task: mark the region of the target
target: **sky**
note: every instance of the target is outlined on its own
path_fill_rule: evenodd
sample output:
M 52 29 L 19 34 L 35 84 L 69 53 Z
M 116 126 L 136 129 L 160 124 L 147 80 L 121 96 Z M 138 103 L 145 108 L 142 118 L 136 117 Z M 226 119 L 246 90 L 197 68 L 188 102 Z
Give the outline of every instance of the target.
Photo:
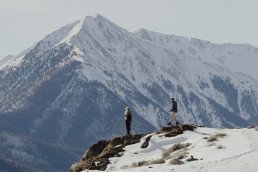
M 98 14 L 103 16 L 122 27 L 130 30 L 142 28 L 161 33 L 170 34 L 192 38 L 197 38 L 219 44 L 226 43 L 248 43 L 258 48 L 258 0 L 0 0 L 0 58 L 11 54 L 15 55 L 30 47 L 54 31 L 68 24 L 87 16 L 92 16 Z

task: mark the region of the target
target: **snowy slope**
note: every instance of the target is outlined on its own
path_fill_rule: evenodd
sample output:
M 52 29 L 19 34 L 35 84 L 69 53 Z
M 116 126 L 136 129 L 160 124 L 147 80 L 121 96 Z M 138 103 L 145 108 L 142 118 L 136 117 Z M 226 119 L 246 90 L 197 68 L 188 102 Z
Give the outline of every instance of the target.
M 175 137 L 165 137 L 164 134 L 156 134 L 151 133 L 152 136 L 148 147 L 144 149 L 140 148 L 142 144 L 149 135 L 145 136 L 140 143 L 139 143 L 125 147 L 125 151 L 121 157 L 114 158 L 110 158 L 111 163 L 105 171 L 124 171 L 136 172 L 151 171 L 155 172 L 176 170 L 174 171 L 185 172 L 191 171 L 196 172 L 203 172 L 207 171 L 211 172 L 222 171 L 240 171 L 253 172 L 258 167 L 257 163 L 258 153 L 258 131 L 254 129 L 249 129 L 245 128 L 239 129 L 227 129 L 205 128 L 198 128 L 193 131 L 187 131 L 182 134 Z M 177 144 L 184 144 L 189 142 L 190 146 L 185 150 L 182 149 L 171 153 L 169 158 L 164 163 L 137 167 L 131 167 L 132 165 L 140 162 L 156 160 L 162 158 L 162 153 Z M 180 153 L 187 152 L 187 156 L 180 160 L 184 162 L 184 164 L 178 165 L 171 165 L 170 161 L 177 158 Z M 203 138 L 212 136 L 217 134 L 225 134 L 225 137 L 219 137 L 216 141 L 210 142 Z M 199 160 L 188 162 L 187 160 L 192 156 Z M 96 170 L 86 170 L 83 172 L 98 171 Z
M 194 38 L 188 38 L 180 36 L 162 34 L 149 31 L 145 29 L 140 29 L 132 31 L 141 38 L 155 43 L 161 46 L 165 47 L 185 56 L 187 56 L 195 59 L 199 59 L 205 62 L 212 63 L 222 66 L 228 69 L 233 72 L 237 72 L 245 74 L 251 76 L 253 79 L 258 80 L 258 58 L 257 54 L 258 52 L 258 48 L 251 45 L 245 44 L 232 44 L 228 43 L 222 44 L 214 44 L 209 42 Z
M 0 60 L 0 71 L 3 70 L 7 70 L 20 64 L 25 55 L 25 54 L 30 53 L 28 52 L 32 49 L 30 48 L 27 49 L 17 55 L 10 55 L 5 57 L 1 57 Z
M 2 57 L 0 60 L 0 70 L 2 70 L 6 67 L 10 67 L 9 68 L 15 65 L 16 63 L 17 65 L 20 61 L 19 59 L 21 58 L 14 58 L 16 57 L 12 55 L 8 55 L 10 56 Z

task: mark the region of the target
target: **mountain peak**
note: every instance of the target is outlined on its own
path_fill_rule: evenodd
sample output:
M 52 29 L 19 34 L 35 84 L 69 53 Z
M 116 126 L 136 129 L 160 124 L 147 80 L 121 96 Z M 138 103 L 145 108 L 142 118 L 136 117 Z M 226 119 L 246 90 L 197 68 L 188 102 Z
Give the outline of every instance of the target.
M 106 19 L 107 20 L 105 17 L 99 14 L 96 14 L 92 15 L 88 15 L 82 18 L 85 19 L 89 18 L 94 19 Z
M 73 38 L 77 36 L 81 31 L 88 34 L 90 33 L 90 34 L 99 28 L 104 27 L 110 27 L 111 24 L 112 26 L 116 25 L 101 15 L 99 14 L 95 14 L 97 15 L 90 16 L 86 16 L 83 18 L 77 21 L 76 23 L 66 36 L 66 37 L 61 40 L 58 44 L 58 45 L 65 42 L 66 43 L 70 44 Z M 82 36 L 81 34 L 80 36 Z
M 108 21 L 108 19 L 103 16 L 99 14 L 94 14 L 96 15 L 88 15 L 84 17 L 79 20 L 81 22 L 82 21 L 83 22 L 87 22 L 85 23 L 90 22 L 97 22 L 104 21 Z

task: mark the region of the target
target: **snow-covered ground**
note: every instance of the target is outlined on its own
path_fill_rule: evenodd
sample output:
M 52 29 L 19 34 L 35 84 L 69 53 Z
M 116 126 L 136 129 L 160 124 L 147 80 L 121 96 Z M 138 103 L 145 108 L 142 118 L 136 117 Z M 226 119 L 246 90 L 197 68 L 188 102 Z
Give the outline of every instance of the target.
M 193 131 L 187 131 L 182 134 L 175 137 L 165 137 L 164 134 L 158 134 L 151 137 L 149 146 L 145 149 L 140 148 L 142 144 L 149 135 L 145 136 L 139 143 L 125 147 L 125 151 L 121 157 L 110 158 L 111 164 L 110 163 L 105 171 L 120 171 L 127 172 L 125 171 L 142 172 L 146 171 L 161 172 L 171 171 L 184 172 L 207 172 L 205 171 L 214 172 L 222 171 L 229 172 L 233 171 L 238 172 L 252 172 L 257 171 L 258 165 L 257 161 L 258 159 L 258 132 L 256 128 L 248 129 L 247 128 L 241 129 L 227 129 L 205 128 L 198 128 Z M 136 167 L 130 167 L 134 163 L 136 164 L 142 161 L 148 161 L 161 159 L 163 152 L 167 150 L 177 143 L 185 144 L 183 143 L 191 143 L 186 149 L 182 149 L 171 153 L 169 158 L 165 160 L 165 163 Z M 180 160 L 185 163 L 180 165 L 170 165 L 170 161 L 176 158 L 179 154 L 184 152 L 188 155 Z M 217 134 L 225 134 L 225 136 L 216 138 L 217 140 L 208 142 L 208 138 Z M 199 160 L 187 162 L 187 160 L 192 156 Z M 83 172 L 92 171 L 90 170 L 86 170 Z

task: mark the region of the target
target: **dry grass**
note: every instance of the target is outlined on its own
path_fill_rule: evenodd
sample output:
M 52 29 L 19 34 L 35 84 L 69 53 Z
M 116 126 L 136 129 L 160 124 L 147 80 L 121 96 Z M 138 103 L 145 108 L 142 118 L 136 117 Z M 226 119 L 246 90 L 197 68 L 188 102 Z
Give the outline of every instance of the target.
M 160 164 L 165 163 L 165 160 L 163 159 L 159 159 L 155 160 L 147 161 L 134 162 L 132 165 L 128 166 L 127 165 L 122 167 L 122 169 L 135 168 L 139 167 L 152 165 L 156 164 Z
M 177 156 L 177 159 L 182 159 L 186 157 L 188 153 L 185 149 L 185 151 L 181 152 L 175 156 Z
M 219 145 L 218 144 L 217 149 L 224 149 L 225 147 L 221 145 Z
M 255 130 L 258 131 L 258 126 L 257 127 L 256 125 Z
M 208 145 L 209 147 L 217 145 L 213 142 L 210 142 Z
M 149 165 L 157 164 L 161 164 L 166 162 L 165 161 L 164 159 L 156 159 L 158 160 L 154 160 L 150 161 L 150 164 Z
M 171 165 L 179 165 L 184 164 L 184 162 L 178 159 L 173 159 L 168 163 Z
M 211 136 L 206 140 L 209 142 L 217 141 L 219 139 L 217 138 L 222 138 L 226 136 L 226 134 L 222 133 L 218 133 L 215 135 Z
M 186 149 L 182 149 L 184 150 L 181 150 L 172 155 L 169 156 L 169 159 L 181 159 L 185 158 L 188 154 L 188 153 Z
M 173 161 L 172 159 L 171 164 L 175 163 L 176 164 L 180 164 L 183 162 L 179 160 L 185 158 L 188 153 L 186 150 L 188 149 L 186 148 L 192 144 L 188 143 L 185 143 L 187 144 L 176 144 L 171 147 L 171 148 L 166 151 L 163 152 L 162 157 L 162 158 L 154 160 L 146 161 L 135 162 L 131 165 L 128 166 L 128 165 L 123 166 L 122 169 L 134 168 L 143 166 L 147 166 L 156 164 L 160 164 L 165 163 L 166 160 L 173 158 Z M 175 154 L 171 155 L 173 156 L 169 155 L 173 152 L 176 152 Z M 180 151 L 177 150 L 182 150 Z M 179 151 L 177 152 L 175 151 Z
M 132 167 L 136 168 L 134 167 L 139 167 L 148 165 L 148 161 L 139 161 L 141 162 L 136 163 L 138 162 L 133 163 L 132 166 Z
M 246 127 L 249 129 L 255 128 L 255 126 L 251 125 L 251 126 Z
M 176 144 L 172 146 L 172 147 L 167 150 L 163 152 L 162 157 L 164 159 L 170 158 L 169 157 L 172 152 L 173 152 L 186 148 L 192 144 L 188 143 L 184 144 L 178 143 L 180 144 Z

